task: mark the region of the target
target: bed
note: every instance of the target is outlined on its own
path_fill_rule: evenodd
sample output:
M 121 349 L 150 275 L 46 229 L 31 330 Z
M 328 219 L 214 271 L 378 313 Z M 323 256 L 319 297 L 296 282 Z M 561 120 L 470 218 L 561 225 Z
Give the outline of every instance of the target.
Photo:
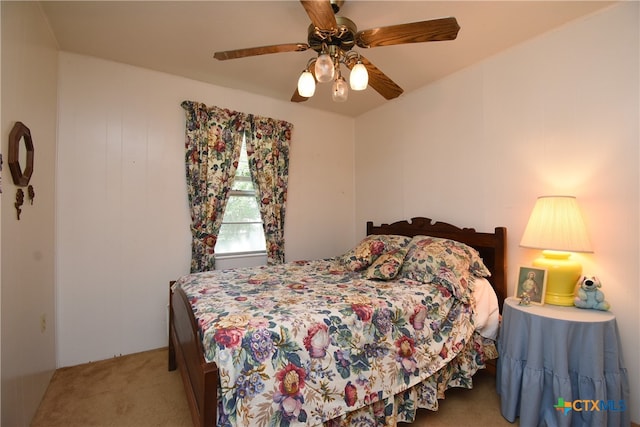
M 169 370 L 180 369 L 194 425 L 201 426 L 228 425 L 317 425 L 336 426 L 359 425 L 395 425 L 398 421 L 411 422 L 418 407 L 436 410 L 448 387 L 472 387 L 471 376 L 498 356 L 493 342 L 498 329 L 494 322 L 490 338 L 480 331 L 477 295 L 482 283 L 492 289 L 497 311 L 501 311 L 506 293 L 506 228 L 497 226 L 491 234 L 423 218 L 378 225 L 367 222 L 367 237 L 347 253 L 330 259 L 292 262 L 279 265 L 189 274 L 170 284 Z

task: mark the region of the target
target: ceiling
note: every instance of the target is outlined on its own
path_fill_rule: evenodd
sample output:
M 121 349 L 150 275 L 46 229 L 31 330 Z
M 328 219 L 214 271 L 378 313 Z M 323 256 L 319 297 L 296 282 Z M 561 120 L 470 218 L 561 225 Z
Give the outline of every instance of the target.
M 281 53 L 224 61 L 213 59 L 213 52 L 283 43 L 306 43 L 310 20 L 299 0 L 264 1 L 43 1 L 42 6 L 61 50 L 97 57 L 288 101 L 294 93 L 299 75 L 309 59 L 315 55 L 315 51 Z M 386 103 L 393 102 L 410 92 L 517 44 L 614 3 L 601 1 L 373 1 L 347 0 L 338 14 L 352 19 L 360 30 L 451 16 L 455 16 L 461 28 L 456 40 L 356 49 L 406 91 L 396 100 L 387 101 L 371 88 L 361 92 L 350 91 L 347 103 L 336 103 L 331 100 L 329 83 L 319 84 L 314 97 L 304 102 L 305 106 L 354 117 Z

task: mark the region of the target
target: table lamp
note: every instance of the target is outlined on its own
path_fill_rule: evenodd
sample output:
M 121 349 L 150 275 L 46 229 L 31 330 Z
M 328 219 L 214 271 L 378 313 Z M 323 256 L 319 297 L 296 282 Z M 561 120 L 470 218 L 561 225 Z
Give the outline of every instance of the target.
M 582 273 L 582 267 L 580 263 L 570 258 L 572 252 L 592 252 L 591 246 L 583 219 L 575 197 L 571 196 L 542 196 L 537 199 L 519 246 L 543 250 L 542 256 L 533 261 L 534 266 L 547 269 L 547 287 L 544 300 L 547 304 L 566 306 L 572 306 L 575 286 Z

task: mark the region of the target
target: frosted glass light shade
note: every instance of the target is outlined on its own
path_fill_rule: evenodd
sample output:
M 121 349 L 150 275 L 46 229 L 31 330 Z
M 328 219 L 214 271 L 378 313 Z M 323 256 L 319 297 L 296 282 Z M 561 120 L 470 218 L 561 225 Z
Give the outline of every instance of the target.
M 313 96 L 315 92 L 315 80 L 311 72 L 305 70 L 300 76 L 298 82 L 298 93 L 303 97 L 309 98 Z
M 318 82 L 328 82 L 333 79 L 335 74 L 334 65 L 333 61 L 329 55 L 325 53 L 319 55 L 315 63 L 315 75 Z
M 521 241 L 520 246 L 538 249 L 543 249 L 543 256 L 534 260 L 533 265 L 547 269 L 547 286 L 545 296 L 545 303 L 564 306 L 572 306 L 575 286 L 582 273 L 582 266 L 576 261 L 570 259 L 571 252 L 592 252 L 592 248 L 582 216 L 575 197 L 569 196 L 544 196 L 537 199 Z
M 346 102 L 348 95 L 348 86 L 346 82 L 342 76 L 339 76 L 334 82 L 332 92 L 332 97 L 333 101 L 338 102 Z
M 358 63 L 351 69 L 350 80 L 350 86 L 352 90 L 358 91 L 365 90 L 368 85 L 368 73 L 366 67 L 362 63 Z

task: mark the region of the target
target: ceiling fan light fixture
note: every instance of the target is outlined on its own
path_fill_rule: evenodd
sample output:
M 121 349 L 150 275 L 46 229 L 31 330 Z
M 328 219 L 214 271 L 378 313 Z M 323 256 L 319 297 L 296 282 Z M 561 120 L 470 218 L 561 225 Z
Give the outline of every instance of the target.
M 350 86 L 352 90 L 357 91 L 361 91 L 366 89 L 368 85 L 368 81 L 369 77 L 366 67 L 361 63 L 363 62 L 359 62 L 351 69 L 350 80 Z
M 331 81 L 334 77 L 335 73 L 333 60 L 330 55 L 326 53 L 321 53 L 318 57 L 315 64 L 315 75 L 318 82 L 327 82 Z
M 338 102 L 346 102 L 348 95 L 348 86 L 346 82 L 343 77 L 339 75 L 335 80 L 333 85 L 332 92 L 332 97 L 333 101 Z
M 304 70 L 300 76 L 298 82 L 298 92 L 302 97 L 309 98 L 313 96 L 315 92 L 315 86 L 316 88 L 315 80 L 311 72 Z

